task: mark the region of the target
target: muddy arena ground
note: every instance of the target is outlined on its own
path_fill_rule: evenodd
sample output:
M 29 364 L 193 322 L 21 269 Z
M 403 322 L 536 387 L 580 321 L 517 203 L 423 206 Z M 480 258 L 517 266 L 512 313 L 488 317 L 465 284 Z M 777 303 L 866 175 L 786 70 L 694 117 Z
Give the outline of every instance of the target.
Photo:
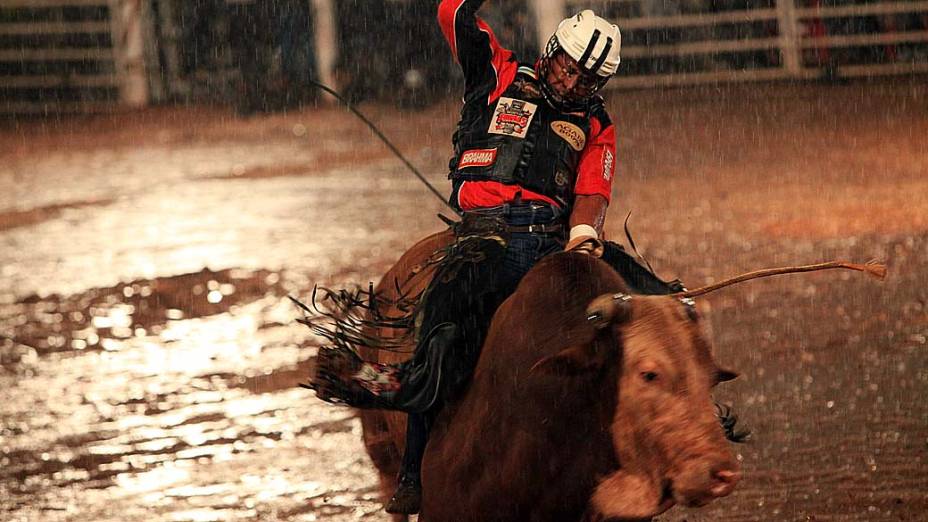
M 360 442 L 360 427 L 349 409 L 325 405 L 297 386 L 319 341 L 293 320 L 299 315 L 284 295 L 308 296 L 313 284 L 336 286 L 374 281 L 417 239 L 443 227 L 435 215 L 444 208 L 356 118 L 336 106 L 239 120 L 224 108 L 155 108 L 138 112 L 3 123 L 0 138 L 0 519 L 18 521 L 388 520 L 380 509 L 375 474 Z M 754 437 L 738 449 L 745 475 L 735 493 L 701 510 L 673 508 L 660 521 L 807 521 L 928 520 L 928 81 L 922 77 L 823 85 L 756 84 L 610 93 L 609 105 L 619 130 L 619 169 L 606 232 L 621 240 L 626 212 L 639 249 L 662 276 L 682 278 L 691 288 L 756 268 L 842 259 L 886 261 L 890 275 L 883 283 L 856 273 L 830 272 L 765 279 L 707 295 L 718 359 L 743 377 L 718 389 L 718 400 L 732 404 Z M 383 105 L 362 107 L 442 191 L 458 101 L 450 100 L 421 112 L 405 113 Z

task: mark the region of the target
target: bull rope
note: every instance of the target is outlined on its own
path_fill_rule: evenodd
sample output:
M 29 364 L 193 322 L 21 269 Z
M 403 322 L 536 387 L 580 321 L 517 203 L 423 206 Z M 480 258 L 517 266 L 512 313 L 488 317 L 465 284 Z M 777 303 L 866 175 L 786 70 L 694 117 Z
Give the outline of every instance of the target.
M 671 297 L 682 298 L 691 298 L 706 294 L 727 286 L 753 279 L 791 273 L 808 272 L 832 269 L 846 269 L 864 272 L 873 277 L 881 280 L 886 277 L 887 269 L 885 264 L 873 261 L 862 264 L 837 261 L 824 263 L 757 270 L 726 279 L 713 284 L 691 290 L 670 294 Z
M 389 139 L 381 132 L 377 126 L 358 110 L 343 96 L 331 88 L 310 78 L 308 78 L 309 83 L 331 95 L 340 102 L 351 112 L 364 122 L 368 127 L 405 165 L 436 197 L 456 214 L 460 216 L 461 212 L 454 208 L 447 200 L 433 185 L 428 182 L 418 169 L 416 169 Z

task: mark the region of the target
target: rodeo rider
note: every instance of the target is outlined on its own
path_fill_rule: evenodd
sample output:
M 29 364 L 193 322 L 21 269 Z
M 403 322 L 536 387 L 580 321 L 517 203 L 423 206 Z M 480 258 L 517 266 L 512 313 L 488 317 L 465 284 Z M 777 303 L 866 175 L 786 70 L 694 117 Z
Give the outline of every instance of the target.
M 465 77 L 464 106 L 453 138 L 454 154 L 450 162 L 451 204 L 463 213 L 463 221 L 454 227 L 456 238 L 417 307 L 417 346 L 411 361 L 398 365 L 368 364 L 344 347 L 321 348 L 310 383 L 321 399 L 357 407 L 393 409 L 408 412 L 406 448 L 397 490 L 385 509 L 392 513 L 418 513 L 421 496 L 420 467 L 431 424 L 443 405 L 462 391 L 474 368 L 493 313 L 535 263 L 548 254 L 579 247 L 600 257 L 618 270 L 633 291 L 646 294 L 664 294 L 681 289 L 676 282 L 667 284 L 636 263 L 618 244 L 600 240 L 616 168 L 616 130 L 598 93 L 620 66 L 620 29 L 587 9 L 561 22 L 537 63 L 522 63 L 498 42 L 492 30 L 476 14 L 484 0 L 442 0 L 438 9 L 438 22 Z

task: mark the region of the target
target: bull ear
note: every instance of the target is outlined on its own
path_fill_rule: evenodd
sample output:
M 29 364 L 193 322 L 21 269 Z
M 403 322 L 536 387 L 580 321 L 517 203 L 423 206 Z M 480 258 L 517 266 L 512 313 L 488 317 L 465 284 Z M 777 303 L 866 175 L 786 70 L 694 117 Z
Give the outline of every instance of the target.
M 599 367 L 601 360 L 597 357 L 591 343 L 579 346 L 569 347 L 554 355 L 543 358 L 532 366 L 530 373 L 538 373 L 557 376 L 574 376 L 594 370 Z
M 722 368 L 719 368 L 716 373 L 716 382 L 719 383 L 730 381 L 735 379 L 739 377 L 738 373 L 734 371 Z
M 587 307 L 586 311 L 587 319 L 595 328 L 600 329 L 604 328 L 615 321 L 623 322 L 629 319 L 631 315 L 631 296 L 621 293 L 614 294 L 603 294 L 593 299 Z

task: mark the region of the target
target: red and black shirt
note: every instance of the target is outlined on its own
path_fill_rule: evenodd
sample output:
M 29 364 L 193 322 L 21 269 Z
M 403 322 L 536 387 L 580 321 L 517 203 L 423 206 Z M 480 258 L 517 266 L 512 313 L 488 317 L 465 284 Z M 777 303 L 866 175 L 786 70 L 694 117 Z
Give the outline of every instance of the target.
M 560 112 L 544 100 L 537 86 L 538 80 L 535 67 L 519 63 L 512 52 L 502 47 L 489 27 L 475 14 L 484 0 L 442 0 L 438 12 L 439 23 L 456 59 L 462 67 L 465 80 L 464 108 L 455 138 L 455 154 L 451 166 L 451 176 L 455 187 L 453 203 L 463 210 L 497 206 L 517 199 L 543 201 L 569 209 L 575 195 L 601 195 L 609 202 L 615 169 L 616 149 L 615 129 L 599 97 L 594 97 L 586 111 L 573 113 Z

